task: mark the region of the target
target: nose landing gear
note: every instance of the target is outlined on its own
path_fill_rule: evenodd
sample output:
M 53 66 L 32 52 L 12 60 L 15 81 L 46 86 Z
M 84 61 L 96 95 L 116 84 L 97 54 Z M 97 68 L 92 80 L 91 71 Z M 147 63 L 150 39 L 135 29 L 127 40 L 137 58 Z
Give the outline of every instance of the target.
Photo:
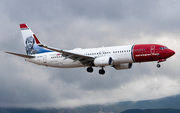
M 159 68 L 162 66 L 158 63 L 166 61 L 166 59 L 162 59 L 158 60 L 157 68 L 158 67 Z
M 158 63 L 157 66 L 159 68 L 162 66 Z

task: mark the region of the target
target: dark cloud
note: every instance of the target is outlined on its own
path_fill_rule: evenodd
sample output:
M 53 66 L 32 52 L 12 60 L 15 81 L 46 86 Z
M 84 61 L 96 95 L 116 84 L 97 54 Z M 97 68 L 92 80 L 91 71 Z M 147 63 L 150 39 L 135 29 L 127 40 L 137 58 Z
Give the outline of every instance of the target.
M 180 93 L 179 86 L 180 81 L 179 80 L 178 59 L 180 55 L 178 54 L 180 30 L 179 24 L 179 1 L 174 0 L 170 2 L 169 1 L 159 0 L 146 1 L 142 0 L 130 1 L 122 1 L 116 0 L 110 1 L 106 0 L 86 1 L 81 0 L 77 1 L 72 0 L 64 1 L 33 0 L 29 1 L 20 0 L 8 1 L 2 0 L 0 3 L 0 9 L 1 18 L 0 24 L 1 28 L 0 47 L 1 49 L 0 56 L 2 60 L 0 66 L 0 106 L 13 107 L 34 107 L 38 108 L 49 107 L 70 107 L 91 104 L 100 104 L 111 103 L 121 101 L 133 100 L 134 101 L 146 99 L 153 99 L 178 94 Z M 72 49 L 78 47 L 86 48 L 91 47 L 132 44 L 141 43 L 158 43 L 166 45 L 176 51 L 176 55 L 164 62 L 161 69 L 156 69 L 156 62 L 148 63 L 134 64 L 132 70 L 126 70 L 118 71 L 110 67 L 106 67 L 106 75 L 102 76 L 98 74 L 99 68 L 95 68 L 92 74 L 87 73 L 85 68 L 63 69 L 40 66 L 26 62 L 21 58 L 5 54 L 4 51 L 12 51 L 21 53 L 25 53 L 25 49 L 23 43 L 19 26 L 19 24 L 24 22 L 27 23 L 30 27 L 40 39 L 44 43 L 51 46 L 66 49 Z

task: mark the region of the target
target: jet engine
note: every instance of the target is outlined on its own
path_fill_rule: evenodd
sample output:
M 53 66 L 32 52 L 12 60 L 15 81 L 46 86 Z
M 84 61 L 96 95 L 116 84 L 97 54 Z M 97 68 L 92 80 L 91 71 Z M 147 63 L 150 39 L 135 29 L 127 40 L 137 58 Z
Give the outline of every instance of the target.
M 107 56 L 103 57 L 99 57 L 94 60 L 94 65 L 97 66 L 106 66 L 114 64 L 113 63 L 113 59 L 111 57 Z
M 113 65 L 113 67 L 117 70 L 130 69 L 132 67 L 132 63 L 123 63 L 125 64 Z

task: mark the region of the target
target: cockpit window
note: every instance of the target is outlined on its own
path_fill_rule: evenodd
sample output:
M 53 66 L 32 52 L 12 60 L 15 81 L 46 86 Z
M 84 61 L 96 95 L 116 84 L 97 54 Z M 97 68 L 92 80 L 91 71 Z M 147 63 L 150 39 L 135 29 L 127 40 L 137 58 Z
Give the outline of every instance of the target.
M 166 47 L 160 47 L 160 49 L 164 50 L 165 49 L 169 49 Z

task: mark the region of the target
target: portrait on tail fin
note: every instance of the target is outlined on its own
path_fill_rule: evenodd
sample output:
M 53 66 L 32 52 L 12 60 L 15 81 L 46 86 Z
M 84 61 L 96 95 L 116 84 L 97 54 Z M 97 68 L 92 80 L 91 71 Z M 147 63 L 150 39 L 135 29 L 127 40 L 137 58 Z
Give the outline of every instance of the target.
M 26 51 L 27 55 L 37 54 L 36 53 L 36 52 L 34 48 L 33 48 L 35 41 L 33 37 L 32 36 L 28 36 L 30 37 L 27 37 L 25 41 L 26 47 Z

